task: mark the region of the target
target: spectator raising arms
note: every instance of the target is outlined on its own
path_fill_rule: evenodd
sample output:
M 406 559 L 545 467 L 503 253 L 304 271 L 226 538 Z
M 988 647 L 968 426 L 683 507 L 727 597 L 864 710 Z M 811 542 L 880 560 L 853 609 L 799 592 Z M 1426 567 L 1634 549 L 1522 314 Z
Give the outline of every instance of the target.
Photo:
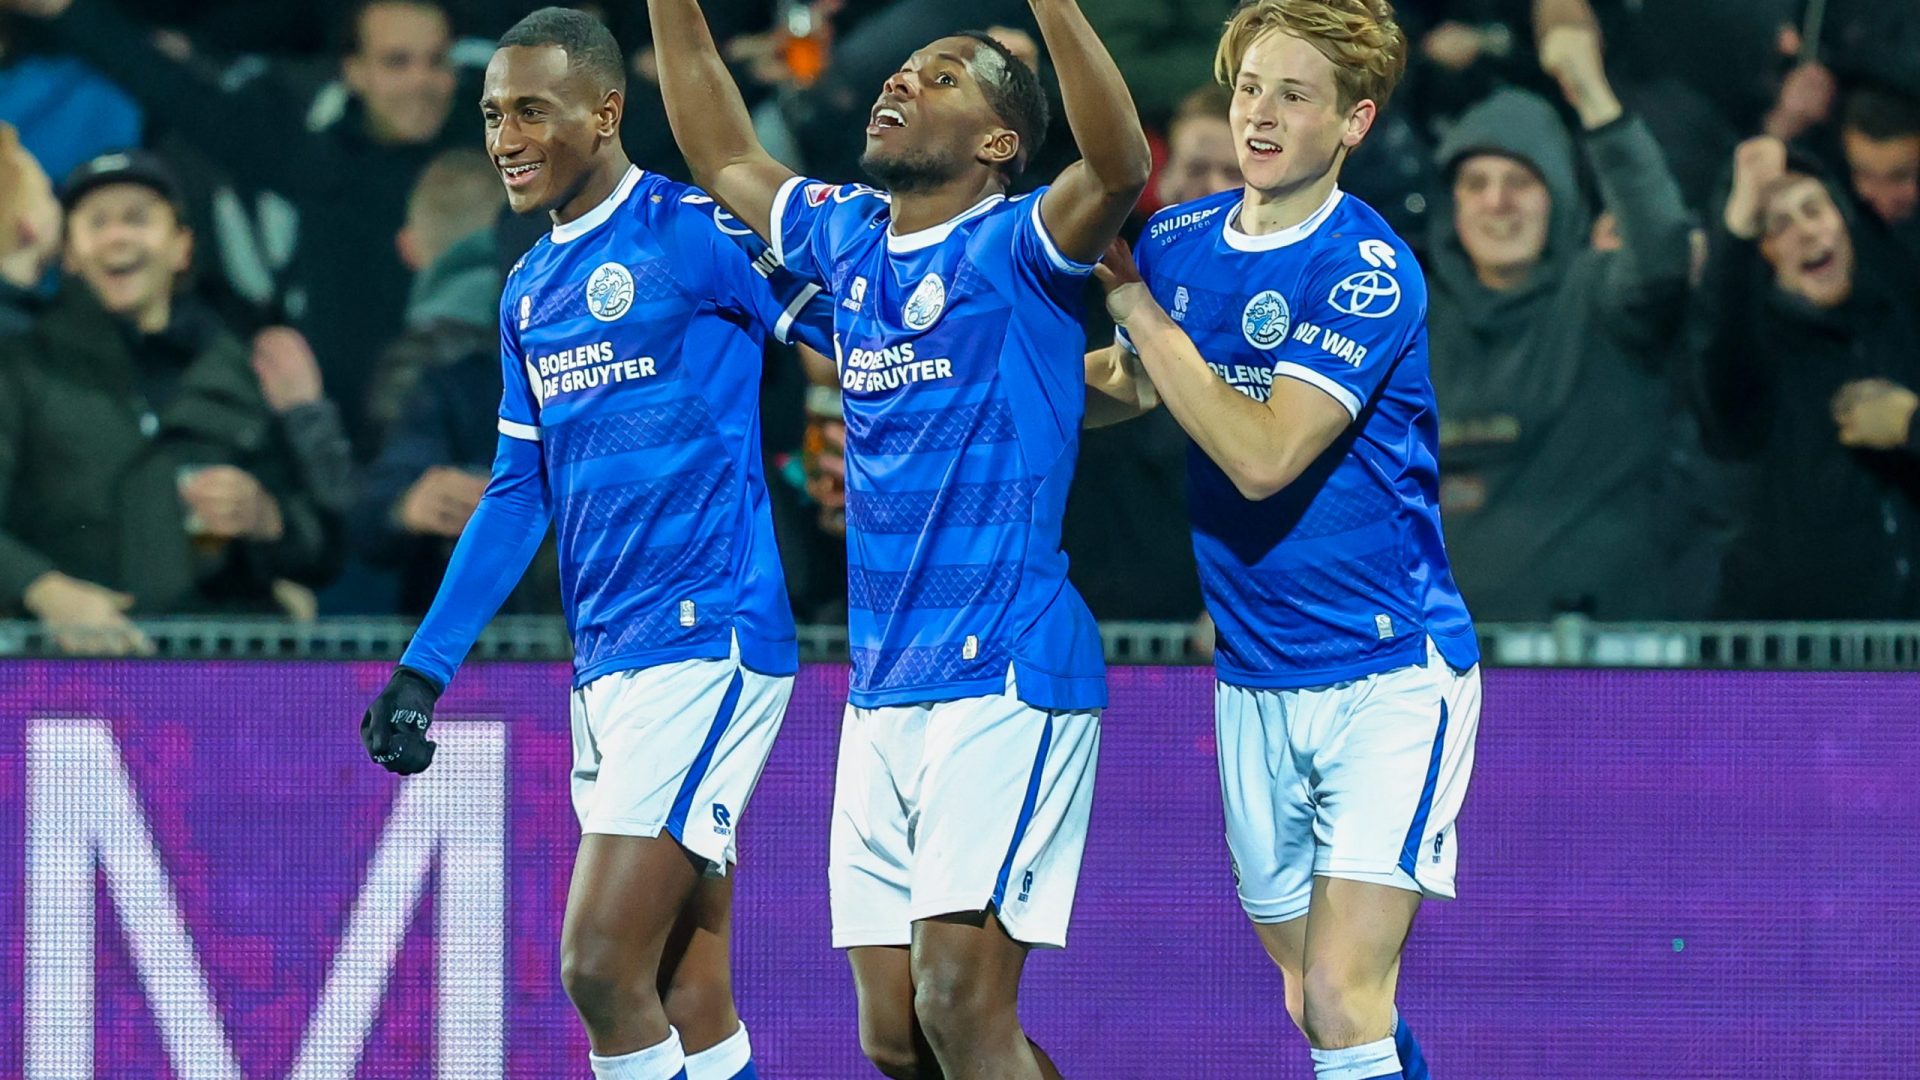
M 68 647 L 122 651 L 144 646 L 125 613 L 273 611 L 276 578 L 318 585 L 331 573 L 340 547 L 339 501 L 344 472 L 338 427 L 327 430 L 317 373 L 294 341 L 269 339 L 251 359 L 247 348 L 198 308 L 176 301 L 176 287 L 191 255 L 192 235 L 179 220 L 177 186 L 157 159 L 135 152 L 103 156 L 83 166 L 66 184 L 68 283 L 32 334 L 0 345 L 0 604 L 30 612 L 52 627 Z
M 1759 465 L 1747 531 L 1730 556 L 1724 592 L 1725 615 L 1751 618 L 1868 619 L 1920 617 L 1920 597 L 1913 576 L 1920 525 L 1920 426 L 1913 423 L 1920 385 L 1920 321 L 1910 301 L 1911 282 L 1885 270 L 1880 249 L 1848 217 L 1837 189 L 1775 139 L 1762 135 L 1737 150 L 1732 191 L 1714 233 L 1700 310 L 1703 339 L 1700 374 L 1705 426 L 1715 449 Z
M 21 144 L 13 127 L 0 121 L 0 338 L 30 330 L 41 306 L 36 291 L 51 261 L 57 256 L 60 242 L 61 211 L 47 176 L 33 156 Z
M 1541 620 L 1563 607 L 1589 608 L 1606 619 L 1666 615 L 1657 527 L 1657 486 L 1669 443 L 1662 420 L 1670 414 L 1666 343 L 1682 313 L 1689 265 L 1689 224 L 1678 188 L 1645 124 L 1624 112 L 1604 75 L 1600 36 L 1587 24 L 1571 23 L 1545 29 L 1540 59 L 1580 118 L 1586 155 L 1621 238 L 1618 250 L 1596 251 L 1587 244 L 1592 221 L 1578 189 L 1575 148 L 1551 105 L 1526 91 L 1502 90 L 1464 115 L 1439 152 L 1453 188 L 1433 223 L 1429 266 L 1432 367 L 1441 413 L 1442 506 L 1454 569 L 1477 614 L 1491 620 Z

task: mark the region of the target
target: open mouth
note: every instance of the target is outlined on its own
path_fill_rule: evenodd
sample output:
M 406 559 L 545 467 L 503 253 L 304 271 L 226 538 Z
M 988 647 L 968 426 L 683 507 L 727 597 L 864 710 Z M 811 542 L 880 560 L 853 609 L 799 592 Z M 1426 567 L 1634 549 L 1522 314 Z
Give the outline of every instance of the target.
M 1801 269 L 1804 273 L 1816 275 L 1824 273 L 1834 268 L 1838 262 L 1837 254 L 1831 250 L 1803 260 Z
M 499 169 L 509 187 L 522 187 L 532 182 L 543 166 L 542 162 L 503 164 Z
M 1281 148 L 1276 144 L 1260 138 L 1251 138 L 1246 141 L 1246 145 L 1253 159 L 1257 161 L 1271 160 L 1278 157 L 1281 153 Z
M 903 114 L 898 108 L 888 105 L 884 105 L 875 108 L 871 115 L 867 131 L 869 135 L 876 135 L 884 131 L 905 128 L 907 124 Z

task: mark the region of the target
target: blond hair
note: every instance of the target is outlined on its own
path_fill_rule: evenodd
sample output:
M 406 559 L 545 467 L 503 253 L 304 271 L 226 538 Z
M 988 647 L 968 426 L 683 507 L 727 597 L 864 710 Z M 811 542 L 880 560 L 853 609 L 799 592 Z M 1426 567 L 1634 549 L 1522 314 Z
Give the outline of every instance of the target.
M 1408 58 L 1408 42 L 1387 0 L 1248 0 L 1228 21 L 1216 54 L 1215 75 L 1222 84 L 1232 85 L 1248 50 L 1261 38 L 1273 31 L 1285 32 L 1312 45 L 1333 64 L 1341 109 L 1369 99 L 1383 108 L 1405 71 Z

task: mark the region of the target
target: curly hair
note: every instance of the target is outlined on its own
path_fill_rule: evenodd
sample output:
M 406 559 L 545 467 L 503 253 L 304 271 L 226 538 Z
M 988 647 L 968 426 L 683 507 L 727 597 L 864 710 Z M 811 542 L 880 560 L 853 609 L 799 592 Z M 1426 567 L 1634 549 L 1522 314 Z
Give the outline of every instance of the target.
M 1383 108 L 1407 68 L 1409 44 L 1388 0 L 1248 0 L 1229 18 L 1216 55 L 1215 76 L 1223 84 L 1232 85 L 1247 51 L 1264 35 L 1278 30 L 1308 42 L 1333 63 L 1341 108 L 1369 99 Z

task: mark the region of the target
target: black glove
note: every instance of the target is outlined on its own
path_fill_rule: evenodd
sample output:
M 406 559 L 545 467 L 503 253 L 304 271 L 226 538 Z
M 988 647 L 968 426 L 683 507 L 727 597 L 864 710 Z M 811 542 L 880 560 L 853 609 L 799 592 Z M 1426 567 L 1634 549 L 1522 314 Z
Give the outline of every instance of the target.
M 396 667 L 387 687 L 373 702 L 364 715 L 361 727 L 362 741 L 373 761 L 399 775 L 411 775 L 424 771 L 433 760 L 437 745 L 425 737 L 440 690 L 421 674 L 405 667 Z

